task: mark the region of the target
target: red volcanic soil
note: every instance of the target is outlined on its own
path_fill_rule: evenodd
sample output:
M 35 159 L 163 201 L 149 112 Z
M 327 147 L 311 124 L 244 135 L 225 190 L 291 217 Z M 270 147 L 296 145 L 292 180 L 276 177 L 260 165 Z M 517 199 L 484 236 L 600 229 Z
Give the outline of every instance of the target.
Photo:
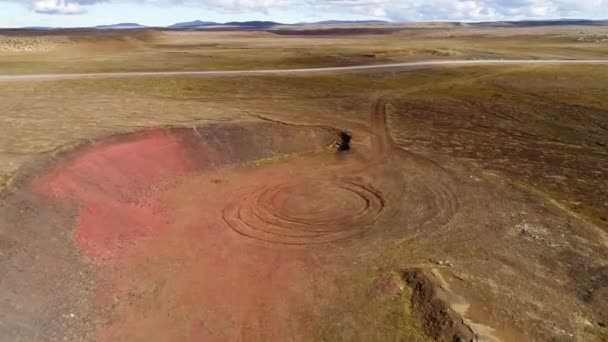
M 401 209 L 414 222 L 442 222 L 454 214 L 454 206 L 447 204 L 438 209 L 438 204 L 455 201 L 438 179 L 432 193 L 424 185 L 406 184 L 393 164 L 392 143 L 387 131 L 383 100 L 378 100 L 373 111 L 371 149 L 362 146 L 348 153 L 328 148 L 341 139 L 340 130 L 316 126 L 297 126 L 265 122 L 209 125 L 194 128 L 156 129 L 104 139 L 79 147 L 54 160 L 39 173 L 22 181 L 22 196 L 35 197 L 39 217 L 57 221 L 56 229 L 67 236 L 63 247 L 75 252 L 47 262 L 57 269 L 48 279 L 59 278 L 83 269 L 92 271 L 81 279 L 70 279 L 69 285 L 36 284 L 32 291 L 43 296 L 59 290 L 61 295 L 52 294 L 41 312 L 29 313 L 36 318 L 56 315 L 77 321 L 67 328 L 65 323 L 32 328 L 34 334 L 82 338 L 103 341 L 312 340 L 332 300 L 340 290 L 338 277 L 326 266 L 351 262 L 352 256 L 336 257 L 334 244 L 342 244 L 341 250 L 365 237 L 373 236 L 379 222 L 395 216 L 397 207 L 387 207 L 387 199 L 400 204 L 402 186 L 420 189 L 410 195 L 412 201 Z M 59 310 L 47 310 L 56 302 L 71 301 L 79 297 L 80 305 Z M 39 241 L 39 255 L 50 254 L 43 241 Z M 24 336 L 14 325 L 15 336 Z M 31 241 L 41 237 L 24 236 Z M 38 266 L 39 258 L 29 262 Z
M 80 149 L 31 181 L 28 191 L 40 194 L 76 211 L 73 240 L 86 260 L 109 259 L 98 280 L 106 285 L 97 288 L 93 303 L 104 310 L 105 327 L 96 331 L 96 340 L 190 340 L 227 339 L 282 340 L 301 336 L 303 340 L 313 330 L 316 296 L 320 296 L 323 284 L 316 259 L 309 249 L 281 246 L 321 244 L 340 241 L 363 234 L 373 226 L 385 207 L 383 194 L 359 174 L 368 164 L 323 150 L 339 139 L 338 131 L 321 127 L 299 127 L 265 123 L 215 125 L 197 129 L 152 130 L 102 141 Z M 267 160 L 261 166 L 247 163 L 276 155 L 288 155 L 289 163 Z M 312 152 L 295 159 L 288 154 Z
M 410 297 L 402 295 L 405 282 L 412 288 L 411 306 L 425 322 L 422 326 L 428 336 L 449 342 L 462 336 L 512 340 L 549 340 L 566 336 L 593 337 L 587 321 L 605 322 L 605 266 L 600 262 L 608 257 L 602 234 L 566 215 L 554 206 L 496 178 L 484 178 L 476 170 L 447 159 L 442 163 L 399 149 L 390 136 L 383 98 L 373 104 L 369 131 L 355 136 L 353 148 L 346 153 L 330 147 L 340 140 L 340 131 L 330 127 L 289 125 L 277 122 L 245 122 L 186 128 L 162 128 L 105 138 L 57 154 L 18 177 L 0 204 L 0 340 L 205 341 L 411 340 L 413 321 L 406 321 Z M 576 312 L 580 319 L 572 320 L 569 312 Z
M 71 203 L 78 203 L 78 218 L 77 227 L 74 232 L 75 240 L 84 251 L 95 256 L 113 250 L 120 242 L 126 242 L 165 230 L 166 222 L 158 203 L 142 202 L 140 197 L 153 186 L 160 182 L 194 170 L 194 164 L 183 151 L 183 143 L 174 132 L 158 130 L 146 132 L 136 139 L 100 144 L 87 148 L 62 165 L 34 180 L 31 187 L 33 191 Z M 213 150 L 200 152 L 208 158 L 212 155 Z
M 108 138 L 75 149 L 38 175 L 25 182 L 20 196 L 35 197 L 38 216 L 57 221 L 59 225 L 71 225 L 71 238 L 80 256 L 64 267 L 81 267 L 104 264 L 96 269 L 96 289 L 89 300 L 96 320 L 106 326 L 91 333 L 95 340 L 168 340 L 222 338 L 233 340 L 239 337 L 279 340 L 286 336 L 297 336 L 297 331 L 310 328 L 310 318 L 304 317 L 286 325 L 279 322 L 298 317 L 298 312 L 313 312 L 301 287 L 317 286 L 303 278 L 311 276 L 314 263 L 302 250 L 283 250 L 250 244 L 225 223 L 232 214 L 222 215 L 222 206 L 237 205 L 241 188 L 254 184 L 260 187 L 280 180 L 289 182 L 288 173 L 267 177 L 257 177 L 227 182 L 226 178 L 234 167 L 277 155 L 322 151 L 339 139 L 339 131 L 326 127 L 309 127 L 257 122 L 234 125 L 211 125 L 190 129 L 157 129 Z M 139 299 L 152 308 L 142 317 L 136 304 Z M 206 179 L 203 185 L 190 183 L 217 173 L 223 178 Z M 154 287 L 155 298 L 140 298 L 149 287 Z M 295 311 L 293 303 L 304 300 L 303 306 Z M 37 292 L 49 293 L 53 290 L 38 286 Z M 40 241 L 40 256 L 48 250 Z M 56 273 L 70 272 L 61 268 Z M 166 284 L 161 292 L 158 284 Z M 3 219 L 17 221 L 5 215 Z M 122 303 L 115 307 L 116 298 Z M 179 213 L 187 209 L 193 212 Z
M 167 229 L 166 204 L 159 201 L 154 194 L 155 190 L 163 184 L 192 173 L 211 170 L 271 156 L 277 153 L 290 153 L 319 150 L 329 145 L 338 138 L 335 130 L 324 128 L 299 128 L 283 126 L 276 130 L 271 124 L 247 124 L 233 127 L 209 126 L 202 130 L 193 129 L 151 130 L 131 135 L 117 137 L 84 147 L 50 170 L 32 181 L 30 190 L 54 198 L 69 204 L 78 203 L 78 222 L 74 232 L 75 240 L 84 251 L 93 256 L 98 256 L 111 252 L 119 245 L 152 235 L 161 233 Z

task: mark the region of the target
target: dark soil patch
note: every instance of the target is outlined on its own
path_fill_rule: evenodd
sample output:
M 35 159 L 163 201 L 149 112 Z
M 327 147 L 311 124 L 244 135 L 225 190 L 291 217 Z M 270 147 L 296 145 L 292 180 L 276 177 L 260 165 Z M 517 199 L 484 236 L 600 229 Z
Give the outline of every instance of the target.
M 435 340 L 448 342 L 459 341 L 475 341 L 476 337 L 472 330 L 462 322 L 462 318 L 452 311 L 447 303 L 439 297 L 438 290 L 438 286 L 426 276 L 423 270 L 417 268 L 402 270 L 402 276 L 407 283 L 413 290 L 412 299 L 412 307 L 420 316 L 427 334 Z
M 332 35 L 336 36 L 347 35 L 377 35 L 388 34 L 401 31 L 403 29 L 395 28 L 330 28 L 326 29 L 317 29 L 295 30 L 290 30 L 286 29 L 282 30 L 271 30 L 267 32 L 273 33 L 278 35 L 301 36 L 323 36 Z

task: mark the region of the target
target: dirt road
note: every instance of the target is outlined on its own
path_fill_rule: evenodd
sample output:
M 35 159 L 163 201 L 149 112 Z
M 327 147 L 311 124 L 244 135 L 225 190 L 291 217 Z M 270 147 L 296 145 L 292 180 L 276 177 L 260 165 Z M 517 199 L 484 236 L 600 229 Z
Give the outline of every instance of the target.
M 239 76 L 273 74 L 323 73 L 330 72 L 344 72 L 362 70 L 394 69 L 403 68 L 460 65 L 519 64 L 608 64 L 608 60 L 574 59 L 546 59 L 524 60 L 510 60 L 502 59 L 500 60 L 457 60 L 435 61 L 424 61 L 371 65 L 312 68 L 290 69 L 235 70 L 214 70 L 192 71 L 160 71 L 87 73 L 43 74 L 0 75 L 0 81 L 56 80 L 67 79 L 94 78 L 110 78 L 133 77 L 160 76 Z

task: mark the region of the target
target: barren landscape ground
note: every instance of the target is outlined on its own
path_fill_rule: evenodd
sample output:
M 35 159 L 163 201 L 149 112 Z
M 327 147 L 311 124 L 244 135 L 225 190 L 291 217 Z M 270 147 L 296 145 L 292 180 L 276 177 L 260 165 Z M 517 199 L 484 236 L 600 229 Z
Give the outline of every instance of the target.
M 0 171 L 3 189 L 0 210 L 0 340 L 66 340 L 136 341 L 229 340 L 372 341 L 403 340 L 606 341 L 608 332 L 608 65 L 549 64 L 517 65 L 442 66 L 320 74 L 204 77 L 138 77 L 0 82 Z M 604 27 L 469 28 L 446 25 L 352 31 L 272 32 L 244 31 L 208 32 L 144 30 L 128 31 L 0 31 L 0 74 L 279 68 L 372 64 L 422 60 L 475 59 L 608 59 L 608 30 Z M 338 151 L 341 131 L 353 136 L 349 151 Z

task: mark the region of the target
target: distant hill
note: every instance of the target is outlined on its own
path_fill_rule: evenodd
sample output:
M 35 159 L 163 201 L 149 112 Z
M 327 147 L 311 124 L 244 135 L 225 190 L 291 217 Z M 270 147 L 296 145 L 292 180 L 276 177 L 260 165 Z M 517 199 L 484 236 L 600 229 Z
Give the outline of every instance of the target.
M 100 29 L 127 29 L 138 28 L 142 28 L 146 27 L 137 23 L 119 23 L 117 24 L 107 25 L 103 25 L 95 26 L 95 28 Z
M 307 23 L 288 24 L 284 24 L 272 21 L 245 21 L 241 22 L 237 21 L 222 23 L 207 21 L 195 20 L 193 21 L 176 23 L 165 28 L 172 29 L 185 29 L 210 28 L 228 29 L 235 28 L 268 30 L 278 26 L 282 26 L 284 30 L 290 27 L 303 27 L 316 25 L 321 26 L 325 25 L 330 26 L 366 24 L 388 24 L 392 22 L 380 20 L 330 20 Z M 453 26 L 500 28 L 505 27 L 527 27 L 550 26 L 608 26 L 608 20 L 570 19 L 558 19 L 554 20 L 533 20 L 511 21 L 479 22 L 454 22 L 444 23 Z M 130 29 L 143 28 L 148 27 L 137 23 L 128 22 L 109 25 L 100 25 L 91 28 L 100 29 Z M 60 28 L 36 26 L 20 28 L 30 30 L 55 30 Z M 433 25 L 433 23 L 426 23 L 426 25 Z
M 226 26 L 233 26 L 247 28 L 268 28 L 272 27 L 276 25 L 283 25 L 281 24 L 276 22 L 270 21 L 247 21 L 245 22 L 228 22 L 223 25 Z
M 548 26 L 608 26 L 608 20 L 599 20 L 577 19 L 559 19 L 555 20 L 533 20 L 511 21 L 482 22 L 471 23 L 467 24 L 471 26 L 488 27 L 525 27 Z
M 36 26 L 30 26 L 28 27 L 22 27 L 22 29 L 29 30 L 51 30 L 56 29 L 52 27 Z
M 388 23 L 388 21 L 378 20 L 355 20 L 351 21 L 335 20 L 330 20 L 326 21 L 321 21 L 312 23 L 312 24 L 325 25 L 337 25 L 356 24 L 379 24 Z
M 172 25 L 168 26 L 168 28 L 177 29 L 190 29 L 210 27 L 230 27 L 249 28 L 253 28 L 260 29 L 269 28 L 280 24 L 275 22 L 269 21 L 260 21 L 230 22 L 222 23 L 212 22 L 206 21 L 196 20 L 194 21 L 177 23 Z
M 214 22 L 196 20 L 194 21 L 177 23 L 172 25 L 168 26 L 168 28 L 178 28 L 176 29 L 191 28 L 201 27 L 212 26 L 221 26 L 222 24 L 215 22 Z
M 168 28 L 179 29 L 190 29 L 210 27 L 233 27 L 255 29 L 267 29 L 276 26 L 291 26 L 293 25 L 280 23 L 272 21 L 248 21 L 240 22 L 236 21 L 223 23 L 196 20 L 194 21 L 178 23 L 168 26 Z M 335 25 L 358 24 L 378 24 L 387 23 L 387 21 L 377 20 L 344 21 L 338 20 L 330 20 L 328 21 L 323 21 L 312 23 L 300 23 L 296 25 Z

